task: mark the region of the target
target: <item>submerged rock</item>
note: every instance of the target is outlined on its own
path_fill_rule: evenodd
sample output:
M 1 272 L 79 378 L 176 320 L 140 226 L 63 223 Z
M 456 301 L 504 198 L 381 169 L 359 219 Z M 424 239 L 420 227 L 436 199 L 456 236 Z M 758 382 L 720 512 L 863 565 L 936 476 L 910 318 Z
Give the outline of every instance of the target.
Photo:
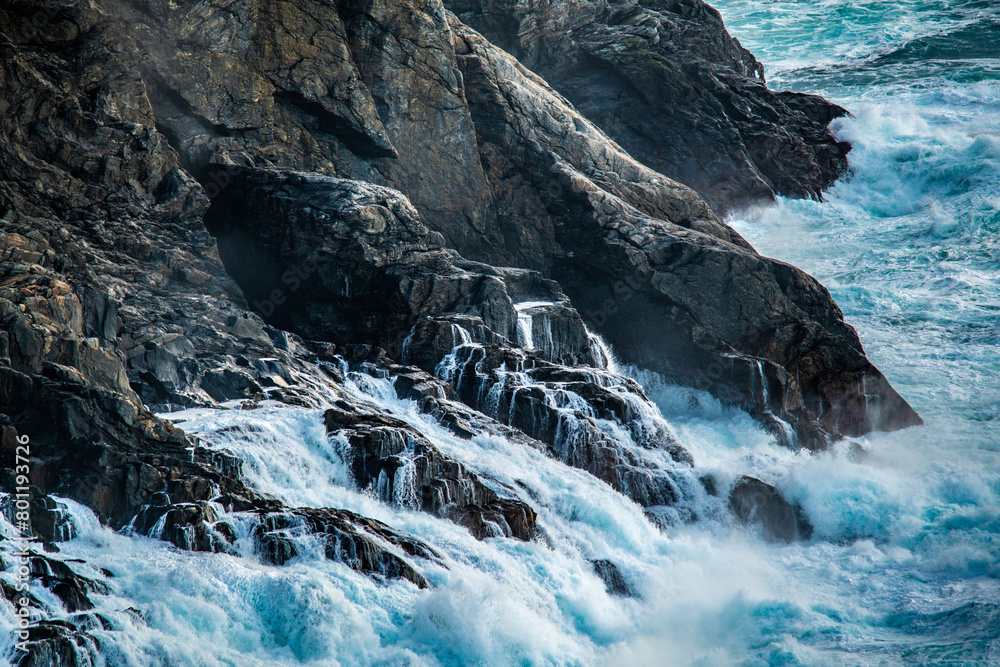
M 760 526 L 764 539 L 773 542 L 789 542 L 811 539 L 813 528 L 799 507 L 790 503 L 782 497 L 776 488 L 755 478 L 745 476 L 737 479 L 729 493 L 729 507 L 738 520 L 744 524 Z
M 274 512 L 261 515 L 255 535 L 260 552 L 265 561 L 280 565 L 300 554 L 300 548 L 294 538 L 309 535 L 319 535 L 323 540 L 323 552 L 328 559 L 343 563 L 358 571 L 388 578 L 401 578 L 409 580 L 420 588 L 425 588 L 429 585 L 426 579 L 404 556 L 415 556 L 427 559 L 439 560 L 431 549 L 415 538 L 402 535 L 381 522 L 345 510 L 300 508 L 287 512 Z
M 613 562 L 603 559 L 591 561 L 595 571 L 604 583 L 608 592 L 613 595 L 628 596 L 633 596 L 632 592 L 617 566 Z

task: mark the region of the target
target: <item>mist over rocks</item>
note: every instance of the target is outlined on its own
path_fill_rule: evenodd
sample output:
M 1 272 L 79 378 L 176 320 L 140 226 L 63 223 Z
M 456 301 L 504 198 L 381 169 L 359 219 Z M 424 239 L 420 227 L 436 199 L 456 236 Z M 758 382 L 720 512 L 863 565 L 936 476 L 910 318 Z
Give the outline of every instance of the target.
M 801 508 L 786 501 L 774 487 L 754 478 L 743 476 L 735 481 L 729 493 L 729 506 L 738 520 L 746 525 L 759 527 L 765 540 L 772 542 L 791 542 L 811 538 L 813 529 L 803 514 Z
M 632 5 L 552 2 L 539 33 L 497 27 L 508 8 L 447 7 L 436 0 L 255 1 L 228 4 L 61 0 L 0 7 L 0 425 L 7 458 L 21 434 L 30 435 L 33 506 L 49 546 L 69 538 L 55 494 L 79 502 L 114 529 L 168 541 L 181 550 L 241 554 L 279 567 L 321 542 L 324 556 L 368 575 L 432 586 L 420 568 L 438 557 L 420 537 L 339 507 L 296 507 L 253 489 L 237 456 L 201 446 L 158 414 L 182 408 L 257 409 L 264 403 L 327 410 L 329 434 L 350 442 L 355 486 L 384 492 L 380 500 L 449 519 L 480 539 L 536 540 L 546 528 L 528 490 L 490 478 L 357 392 L 365 377 L 384 381 L 460 440 L 497 436 L 592 475 L 648 510 L 661 525 L 694 520 L 703 491 L 690 454 L 636 384 L 613 369 L 597 332 L 627 361 L 745 408 L 791 447 L 823 448 L 832 439 L 921 422 L 864 354 L 860 342 L 823 286 L 794 267 L 761 257 L 712 210 L 777 193 L 815 194 L 838 174 L 844 158 L 823 128 L 839 112 L 816 98 L 769 93 L 759 77 L 759 64 L 726 35 L 717 15 L 701 3 L 656 3 L 645 16 Z M 571 69 L 600 56 L 648 90 L 667 94 L 666 71 L 690 72 L 678 91 L 710 79 L 716 86 L 697 110 L 664 104 L 646 121 L 667 133 L 642 143 L 663 151 L 632 158 L 631 133 L 603 113 L 612 86 L 599 76 L 588 94 Z M 32 640 L 69 663 L 72 645 L 96 652 L 83 625 L 47 626 Z M 573 37 L 551 66 L 555 89 L 543 79 L 550 26 Z M 600 578 L 617 594 L 630 590 L 615 563 L 598 558 Z M 254 551 L 238 553 L 235 524 L 253 525 Z M 629 38 L 658 45 L 647 72 Z M 408 506 L 397 491 L 397 479 L 422 494 Z M 707 138 L 731 149 L 725 156 L 705 156 Z M 703 197 L 681 182 L 721 184 Z M 717 129 L 702 137 L 687 131 L 695 121 Z M 767 118 L 765 138 L 752 142 L 761 118 Z M 13 467 L 1 479 L 13 489 Z

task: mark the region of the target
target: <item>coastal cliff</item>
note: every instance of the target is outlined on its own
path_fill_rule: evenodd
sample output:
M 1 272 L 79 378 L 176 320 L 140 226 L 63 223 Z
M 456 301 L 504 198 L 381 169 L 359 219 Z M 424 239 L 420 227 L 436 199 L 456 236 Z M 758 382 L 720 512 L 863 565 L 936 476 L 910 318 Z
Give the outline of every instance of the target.
M 185 550 L 232 551 L 229 513 L 253 519 L 263 561 L 282 564 L 296 554 L 289 525 L 328 539 L 327 555 L 363 572 L 428 585 L 419 564 L 437 557 L 421 538 L 343 509 L 290 507 L 249 487 L 233 457 L 200 448 L 159 414 L 180 408 L 276 402 L 326 408 L 326 429 L 349 442 L 355 484 L 468 528 L 477 538 L 534 539 L 539 519 L 531 497 L 472 470 L 405 423 L 382 413 L 347 387 L 349 374 L 393 379 L 396 391 L 458 436 L 501 435 L 591 474 L 636 502 L 660 525 L 697 519 L 689 500 L 712 486 L 638 384 L 615 368 L 601 339 L 625 362 L 744 408 L 788 447 L 822 449 L 835 439 L 921 423 L 918 416 L 866 358 L 859 339 L 823 286 L 793 266 L 759 256 L 716 212 L 782 194 L 814 197 L 845 170 L 847 146 L 830 137 L 825 124 L 845 111 L 816 97 L 769 91 L 756 60 L 727 35 L 717 13 L 702 2 L 548 2 L 540 5 L 406 0 L 147 2 L 57 0 L 0 6 L 0 414 L 4 457 L 12 457 L 19 434 L 32 438 L 32 521 L 57 542 L 60 515 L 49 494 L 75 499 L 112 527 L 160 537 Z M 85 629 L 55 625 L 36 637 L 35 665 L 86 644 Z M 379 483 L 404 465 L 404 451 L 421 459 L 413 499 Z M 782 506 L 790 525 L 770 532 L 800 536 L 801 516 Z

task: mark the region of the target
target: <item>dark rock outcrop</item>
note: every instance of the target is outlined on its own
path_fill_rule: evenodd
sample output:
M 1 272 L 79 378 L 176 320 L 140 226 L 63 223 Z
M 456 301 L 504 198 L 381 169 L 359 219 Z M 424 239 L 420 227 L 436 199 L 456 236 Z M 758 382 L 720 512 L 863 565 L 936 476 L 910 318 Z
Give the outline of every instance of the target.
M 611 561 L 604 559 L 591 561 L 595 571 L 604 583 L 608 592 L 613 595 L 632 596 L 632 592 L 625 579 L 616 565 Z
M 822 286 L 792 266 L 760 257 L 737 236 L 721 226 L 700 232 L 648 216 L 584 178 L 568 178 L 558 196 L 578 199 L 578 207 L 563 210 L 553 258 L 537 258 L 564 286 L 591 326 L 612 342 L 625 360 L 662 372 L 675 381 L 703 388 L 754 413 L 786 442 L 821 449 L 831 436 L 859 435 L 875 429 L 889 430 L 919 423 L 919 419 L 866 358 L 856 335 Z M 440 320 L 444 314 L 470 317 L 498 336 L 485 342 L 519 341 L 560 362 L 598 364 L 586 327 L 558 286 L 534 273 L 469 262 L 442 246 L 440 235 L 428 231 L 400 193 L 366 184 L 292 172 L 225 168 L 229 183 L 209 221 L 231 271 L 269 322 L 307 337 L 347 343 L 372 342 L 429 370 L 457 342 L 456 320 Z M 531 142 L 517 134 L 495 137 L 496 145 L 533 147 L 558 144 L 555 126 L 529 125 L 513 116 L 504 127 L 520 122 Z M 533 96 L 545 98 L 550 107 L 559 101 L 539 83 L 523 89 L 508 88 L 517 106 L 491 105 L 499 113 L 528 105 Z M 508 81 L 517 74 L 516 64 L 481 40 L 480 70 L 486 58 L 503 73 L 489 80 Z M 573 159 L 613 149 L 584 131 L 569 142 Z M 411 337 L 414 327 L 438 327 L 445 335 Z M 628 156 L 611 152 L 608 159 L 627 175 Z M 551 333 L 544 344 L 536 345 L 536 322 Z M 546 316 L 531 318 L 531 304 L 545 303 Z M 726 296 L 720 302 L 704 300 L 705 291 Z M 523 163 L 520 173 L 533 173 L 530 163 Z M 568 124 L 573 111 L 562 107 Z M 631 163 L 639 178 L 642 167 Z
M 729 508 L 741 523 L 760 527 L 764 539 L 774 542 L 780 541 L 789 542 L 800 540 L 807 540 L 811 537 L 813 529 L 799 507 L 790 503 L 772 486 L 752 477 L 743 476 L 736 480 L 729 494 Z
M 532 269 L 559 282 L 577 309 L 630 362 L 662 371 L 681 383 L 703 387 L 768 419 L 768 414 L 789 421 L 806 446 L 822 447 L 827 437 L 904 427 L 920 420 L 865 357 L 856 336 L 822 286 L 792 267 L 762 258 L 717 218 L 699 195 L 636 162 L 544 82 L 433 1 L 423 4 L 374 0 L 314 6 L 304 0 L 195 8 L 108 0 L 103 6 L 123 24 L 68 3 L 48 25 L 58 43 L 58 25 L 80 36 L 71 48 L 79 51 L 50 87 L 79 92 L 44 118 L 88 114 L 114 144 L 129 147 L 105 177 L 133 176 L 121 193 L 96 178 L 58 187 L 50 169 L 33 182 L 37 170 L 14 160 L 7 172 L 19 183 L 41 182 L 63 195 L 58 211 L 114 191 L 98 208 L 126 213 L 150 207 L 158 216 L 188 215 L 148 246 L 119 235 L 123 258 L 94 268 L 123 278 L 112 294 L 128 294 L 130 283 L 155 280 L 190 284 L 189 295 L 226 294 L 208 301 L 230 314 L 200 320 L 267 347 L 273 332 L 233 310 L 231 281 L 212 266 L 211 249 L 196 223 L 205 203 L 187 174 L 201 178 L 211 199 L 232 188 L 230 174 L 211 165 L 270 166 L 317 172 L 395 187 L 411 199 L 426 225 L 469 260 Z M 538 30 L 502 29 L 497 38 L 515 35 L 527 59 L 553 24 L 567 47 L 565 58 L 536 57 L 561 68 L 608 50 L 627 58 L 653 48 L 659 74 L 690 58 L 696 63 L 674 83 L 682 88 L 715 86 L 703 95 L 683 95 L 706 105 L 687 114 L 691 123 L 721 124 L 744 162 L 756 151 L 760 164 L 791 165 L 787 174 L 825 180 L 822 152 L 839 165 L 821 125 L 836 111 L 813 98 L 771 94 L 754 78 L 755 61 L 726 36 L 716 15 L 700 3 L 652 3 L 643 14 L 638 5 L 554 2 L 538 11 Z M 224 354 L 229 337 L 189 339 L 182 327 L 142 326 L 145 309 L 105 298 L 107 282 L 95 281 L 88 324 L 105 332 L 122 325 L 131 366 L 126 372 L 148 403 L 232 398 L 267 387 L 236 355 Z M 35 111 L 27 104 L 34 82 L 10 71 L 8 117 L 24 125 L 14 136 L 32 137 L 53 166 L 69 159 L 75 175 L 95 169 L 100 159 L 62 128 L 48 134 L 31 130 Z M 761 360 L 774 387 L 766 411 L 751 375 Z M 89 79 L 103 84 L 104 104 L 94 105 L 78 96 Z M 505 16 L 506 6 L 461 6 L 464 16 Z M 758 117 L 769 119 L 753 151 L 746 139 Z M 128 127 L 105 123 L 126 99 Z M 147 264 L 143 276 L 125 276 L 139 257 Z M 12 31 L 9 50 L 34 37 Z M 184 247 L 183 251 L 156 256 L 151 247 Z M 179 162 L 161 147 L 167 139 L 180 153 Z M 655 92 L 668 84 L 661 78 L 641 89 Z M 322 35 L 306 46 L 297 34 Z M 116 228 L 106 225 L 92 230 L 113 236 Z M 624 35 L 620 50 L 604 47 Z M 12 231 L 30 231 L 34 223 L 22 223 Z M 21 199 L 17 211 L 37 210 Z
M 525 244 L 544 257 L 522 257 L 518 260 L 557 280 L 589 325 L 613 345 L 625 361 L 663 372 L 679 383 L 698 386 L 761 413 L 749 373 L 761 361 L 778 382 L 770 396 L 804 436 L 806 446 L 824 446 L 823 430 L 836 436 L 895 429 L 918 423 L 920 419 L 865 357 L 859 339 L 825 289 L 809 276 L 786 264 L 761 257 L 734 232 L 720 222 L 692 192 L 638 165 L 544 84 L 507 55 L 464 26 L 453 22 L 468 97 L 489 176 L 495 171 L 535 181 L 511 195 L 511 202 L 536 201 L 549 217 L 547 242 Z M 541 119 L 523 114 L 523 109 L 545 109 Z M 736 365 L 746 368 L 741 375 L 727 372 Z M 705 294 L 721 295 L 719 299 L 705 300 Z
M 268 323 L 308 338 L 346 344 L 368 344 L 383 347 L 394 359 L 407 356 L 404 346 L 412 327 L 422 318 L 448 313 L 478 317 L 502 339 L 518 341 L 519 302 L 551 303 L 551 315 L 546 321 L 553 332 L 541 353 L 567 363 L 593 363 L 590 341 L 581 319 L 557 284 L 532 271 L 494 267 L 466 260 L 445 246 L 443 236 L 427 229 L 408 200 L 397 191 L 364 183 L 304 173 L 231 167 L 209 173 L 225 173 L 230 180 L 205 220 L 217 238 L 222 259 L 252 305 Z
M 664 451 L 667 460 L 685 466 L 692 464 L 690 454 L 678 444 L 665 423 L 658 423 L 638 410 L 645 400 L 640 388 L 617 376 L 592 370 L 579 370 L 556 366 L 506 347 L 486 345 L 459 346 L 437 369 L 440 375 L 454 384 L 458 396 L 469 405 L 548 444 L 552 451 L 567 464 L 587 471 L 644 506 L 678 504 L 685 495 L 669 471 L 645 457 L 642 448 Z M 607 427 L 612 424 L 622 427 L 623 433 Z
M 401 578 L 409 580 L 420 588 L 427 588 L 428 582 L 404 556 L 411 556 L 439 560 L 435 553 L 420 541 L 400 534 L 381 522 L 345 510 L 301 508 L 288 512 L 275 512 L 262 515 L 256 533 L 259 548 L 265 561 L 281 565 L 300 553 L 294 539 L 296 536 L 319 535 L 324 539 L 324 552 L 327 558 L 341 562 L 361 572 L 389 578 Z
M 216 201 L 220 212 L 207 217 L 228 268 L 269 322 L 308 337 L 346 345 L 363 341 L 377 344 L 453 384 L 457 396 L 469 406 L 548 444 L 565 462 L 594 474 L 643 505 L 674 505 L 684 496 L 668 475 L 608 434 L 598 421 L 621 423 L 641 447 L 667 449 L 675 459 L 688 463 L 691 456 L 672 439 L 664 423 L 656 430 L 628 399 L 643 396 L 638 384 L 594 369 L 578 371 L 544 361 L 598 364 L 598 353 L 578 314 L 555 284 L 530 271 L 491 267 L 462 260 L 454 251 L 441 249 L 438 235 L 428 232 L 404 197 L 397 192 L 367 184 L 293 172 L 228 168 L 229 187 Z M 392 483 L 404 448 L 421 462 L 416 489 L 423 495 L 430 488 L 423 478 L 440 480 L 436 462 L 440 457 L 429 444 L 406 434 L 387 440 L 351 442 L 361 456 L 377 462 L 355 467 L 355 476 L 362 487 L 386 473 L 383 492 L 393 497 Z M 526 356 L 514 347 L 519 343 L 535 350 L 523 383 L 507 383 L 507 377 L 525 369 Z M 411 501 L 431 511 L 442 511 L 427 497 Z M 459 499 L 459 505 L 483 506 L 481 499 Z M 299 278 L 296 267 L 307 267 L 311 276 Z M 472 341 L 459 358 L 451 351 Z M 589 415 L 572 405 L 573 399 L 585 405 Z M 601 386 L 610 378 L 617 390 Z M 504 535 L 512 528 L 500 521 Z M 411 452 L 416 441 L 421 452 Z
M 820 198 L 821 191 L 846 171 L 848 144 L 836 141 L 826 128 L 830 121 L 848 112 L 816 96 L 769 90 L 764 82 L 763 66 L 733 38 L 729 36 L 717 11 L 701 0 L 597 0 L 531 3 L 520 0 L 446 0 L 446 4 L 466 24 L 477 30 L 541 76 L 634 157 L 659 172 L 695 189 L 718 211 L 771 199 L 776 195 Z
M 299 340 L 267 325 L 249 310 L 239 288 L 227 274 L 202 220 L 208 201 L 201 186 L 179 166 L 176 153 L 157 129 L 137 66 L 138 49 L 129 29 L 92 5 L 67 2 L 45 8 L 43 24 L 31 23 L 41 7 L 0 7 L 0 74 L 4 95 L 0 134 L 0 401 L 5 488 L 15 487 L 13 458 L 18 436 L 29 437 L 33 524 L 45 540 L 57 540 L 69 530 L 46 495 L 54 492 L 81 502 L 116 529 L 131 525 L 189 550 L 226 550 L 224 535 L 215 530 L 218 506 L 229 512 L 287 513 L 275 499 L 261 496 L 244 486 L 237 461 L 199 447 L 146 406 L 211 405 L 230 399 L 266 397 L 307 404 L 311 393 L 295 380 L 303 374 L 324 378 L 307 359 L 313 355 Z M 353 565 L 368 569 L 391 557 L 376 539 Z M 423 580 L 408 563 L 393 569 L 415 582 Z M 383 526 L 380 541 L 392 530 Z
M 351 466 L 356 483 L 363 489 L 370 489 L 377 497 L 399 506 L 426 511 L 448 518 L 468 528 L 479 539 L 490 537 L 512 537 L 529 541 L 536 533 L 536 512 L 524 502 L 512 497 L 503 497 L 460 462 L 443 455 L 431 442 L 406 422 L 389 416 L 366 412 L 346 404 L 325 411 L 325 421 L 328 432 L 344 437 L 350 445 Z

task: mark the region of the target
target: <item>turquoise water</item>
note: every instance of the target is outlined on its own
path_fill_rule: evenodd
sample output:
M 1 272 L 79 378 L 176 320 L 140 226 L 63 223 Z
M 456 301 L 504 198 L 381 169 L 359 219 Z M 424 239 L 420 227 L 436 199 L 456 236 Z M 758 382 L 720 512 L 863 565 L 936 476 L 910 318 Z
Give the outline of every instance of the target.
M 855 116 L 835 122 L 837 135 L 855 144 L 850 159 L 852 174 L 834 187 L 823 204 L 783 201 L 768 210 L 734 217 L 733 224 L 764 253 L 787 260 L 813 273 L 830 289 L 850 320 L 862 333 L 870 353 L 923 414 L 987 422 L 1000 416 L 996 389 L 1000 368 L 997 346 L 1000 335 L 1000 4 L 985 2 L 956 3 L 719 2 L 730 30 L 766 64 L 771 86 L 818 92 L 848 108 Z
M 858 331 L 871 358 L 927 421 L 927 426 L 895 435 L 870 437 L 867 444 L 883 475 L 902 483 L 870 485 L 866 502 L 823 517 L 841 535 L 870 532 L 879 564 L 854 571 L 866 581 L 857 597 L 869 616 L 866 622 L 845 617 L 837 628 L 857 635 L 850 658 L 864 663 L 869 655 L 899 656 L 907 662 L 954 660 L 961 664 L 1000 664 L 1000 520 L 1000 156 L 1000 5 L 994 2 L 789 2 L 717 2 L 731 32 L 764 63 L 771 86 L 820 93 L 848 108 L 854 116 L 835 122 L 836 135 L 852 142 L 851 173 L 830 191 L 826 202 L 779 201 L 774 207 L 734 215 L 731 223 L 763 253 L 796 264 L 822 280 Z M 807 482 L 800 491 L 816 494 Z
M 828 285 L 875 362 L 927 421 L 926 426 L 864 438 L 819 455 L 782 448 L 746 414 L 632 369 L 699 467 L 724 482 L 748 473 L 775 484 L 800 503 L 816 530 L 810 543 L 772 545 L 729 521 L 717 498 L 695 497 L 701 521 L 662 532 L 648 523 L 639 507 L 597 480 L 542 454 L 493 436 L 461 440 L 396 398 L 390 383 L 354 376 L 356 395 L 420 428 L 445 453 L 529 495 L 546 537 L 531 543 L 500 539 L 478 541 L 450 522 L 388 503 L 354 487 L 337 439 L 325 437 L 321 410 L 268 405 L 258 410 L 195 410 L 169 416 L 211 448 L 226 448 L 245 462 L 248 483 L 293 505 L 345 507 L 420 536 L 441 554 L 441 562 L 418 565 L 434 586 L 424 591 L 402 581 L 380 582 L 327 560 L 301 543 L 303 554 L 281 568 L 265 565 L 254 551 L 249 526 L 240 525 L 236 553 L 211 555 L 178 551 L 160 540 L 114 533 L 99 525 L 88 509 L 66 502 L 79 534 L 55 555 L 109 588 L 92 597 L 104 619 L 99 629 L 37 585 L 50 617 L 90 626 L 105 665 L 420 665 L 823 665 L 1000 664 L 1000 157 L 1000 7 L 987 3 L 796 2 L 720 2 L 728 27 L 765 63 L 772 86 L 820 92 L 849 108 L 855 116 L 837 122 L 836 133 L 854 143 L 851 176 L 831 189 L 826 202 L 787 201 L 733 216 L 732 223 L 762 252 L 800 265 Z M 587 561 L 599 558 L 615 561 L 637 598 L 609 596 Z M 0 601 L 0 634 L 5 642 L 13 623 L 12 607 Z

